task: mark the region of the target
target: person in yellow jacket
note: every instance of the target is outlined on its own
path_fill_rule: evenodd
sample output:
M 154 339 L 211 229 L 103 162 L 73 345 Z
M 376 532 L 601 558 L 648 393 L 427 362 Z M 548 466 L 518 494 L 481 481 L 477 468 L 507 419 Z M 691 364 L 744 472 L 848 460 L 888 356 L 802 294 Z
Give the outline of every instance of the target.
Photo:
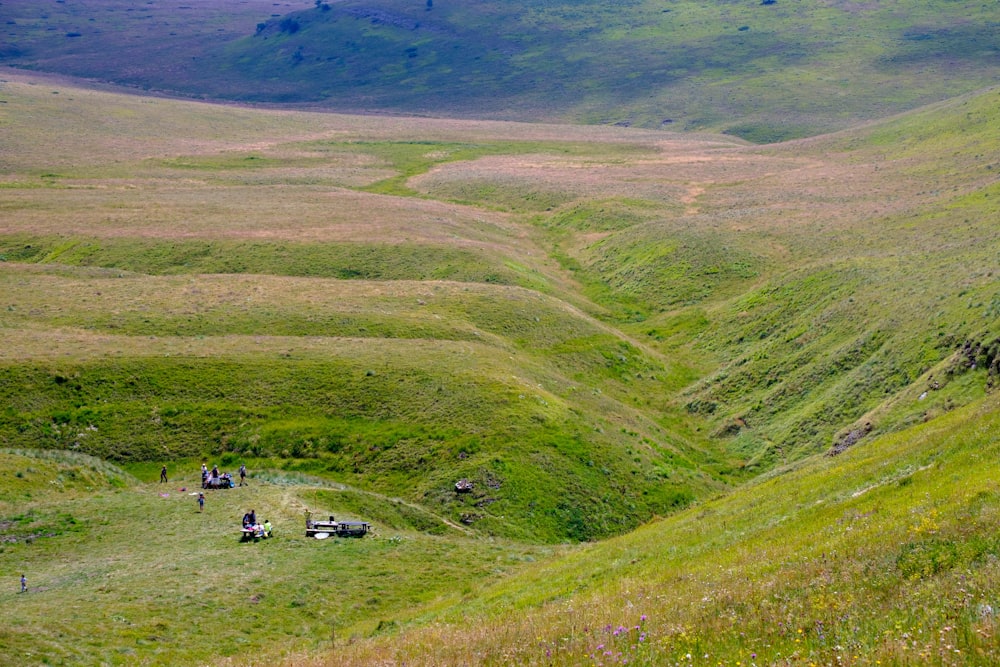
M 269 520 L 265 519 L 263 525 L 264 538 L 270 538 L 272 535 L 272 528 L 271 524 Z

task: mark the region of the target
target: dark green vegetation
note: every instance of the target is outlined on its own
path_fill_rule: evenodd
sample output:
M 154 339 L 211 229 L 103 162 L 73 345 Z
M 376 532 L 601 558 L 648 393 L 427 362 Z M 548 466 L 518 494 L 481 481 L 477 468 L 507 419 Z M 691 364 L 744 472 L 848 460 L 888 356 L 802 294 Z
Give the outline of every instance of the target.
M 43 3 L 6 0 L 0 63 L 197 97 L 290 104 L 305 103 L 352 111 L 378 110 L 462 117 L 563 120 L 656 127 L 721 130 L 760 143 L 826 132 L 996 83 L 1000 54 L 1000 24 L 991 2 L 910 0 L 890 3 L 791 1 L 763 3 L 758 0 L 702 2 L 687 0 L 457 2 L 453 0 L 344 0 L 329 3 L 289 2 L 193 3 L 187 6 L 103 0 Z
M 5 655 L 37 654 L 47 661 L 180 664 L 191 648 L 251 661 L 270 637 L 270 660 L 284 651 L 322 649 L 334 637 L 393 636 L 409 624 L 481 610 L 484 639 L 448 625 L 429 641 L 361 642 L 343 659 L 367 665 L 366 650 L 454 665 L 459 646 L 479 645 L 496 625 L 510 627 L 470 661 L 497 665 L 515 644 L 526 663 L 547 661 L 538 643 L 574 636 L 562 664 L 577 664 L 587 641 L 553 617 L 594 601 L 587 624 L 633 623 L 615 603 L 658 604 L 660 643 L 646 664 L 703 650 L 680 635 L 702 627 L 719 630 L 708 653 L 746 662 L 751 649 L 776 661 L 808 630 L 810 657 L 832 665 L 835 655 L 814 633 L 845 615 L 854 619 L 851 649 L 892 657 L 897 646 L 879 643 L 896 620 L 937 635 L 944 618 L 961 620 L 961 650 L 993 651 L 991 629 L 976 624 L 978 604 L 990 605 L 997 499 L 986 487 L 995 465 L 962 475 L 994 442 L 995 400 L 987 395 L 1000 376 L 1000 243 L 994 229 L 1000 214 L 1000 91 L 990 90 L 849 132 L 761 148 L 724 136 L 682 136 L 633 128 L 548 126 L 267 112 L 99 93 L 13 76 L 0 88 L 0 165 L 0 443 L 9 450 L 0 499 L 1 569 L 46 571 L 36 595 L 2 601 L 26 617 L 0 635 Z M 325 545 L 297 538 L 304 508 L 373 521 L 375 539 Z M 188 494 L 202 458 L 231 471 L 245 460 L 254 472 L 253 487 L 213 493 L 204 518 Z M 239 546 L 231 529 L 249 501 L 273 515 L 286 541 Z M 481 588 L 554 552 L 541 545 L 613 539 L 663 514 L 671 518 L 603 545 L 566 546 L 574 558 L 494 589 Z M 768 628 L 744 620 L 769 604 L 789 635 L 751 645 L 737 637 L 739 627 L 766 639 Z M 886 599 L 896 593 L 944 601 L 918 619 Z M 834 540 L 829 527 L 866 519 L 868 541 Z M 823 546 L 853 555 L 843 569 L 822 570 Z M 848 592 L 842 601 L 812 595 L 817 576 Z M 178 478 L 161 498 L 154 482 L 164 461 Z M 510 620 L 541 607 L 536 628 Z M 976 581 L 971 597 L 955 598 L 966 574 Z M 61 603 L 81 618 L 71 623 L 52 613 Z M 164 530 L 135 545 L 150 521 Z M 83 453 L 123 466 L 139 482 Z M 358 588 L 339 598 L 346 572 Z M 739 558 L 768 552 L 744 571 Z M 948 503 L 964 483 L 973 497 Z M 674 587 L 685 595 L 671 621 Z

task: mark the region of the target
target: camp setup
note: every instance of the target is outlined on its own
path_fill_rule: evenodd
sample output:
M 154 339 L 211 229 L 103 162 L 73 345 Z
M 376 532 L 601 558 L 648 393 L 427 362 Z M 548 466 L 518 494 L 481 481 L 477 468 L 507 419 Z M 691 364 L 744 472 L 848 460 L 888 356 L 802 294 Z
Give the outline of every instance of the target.
M 203 477 L 202 484 L 202 489 L 212 489 L 233 488 L 235 485 L 230 473 L 224 473 L 218 476 L 211 476 Z

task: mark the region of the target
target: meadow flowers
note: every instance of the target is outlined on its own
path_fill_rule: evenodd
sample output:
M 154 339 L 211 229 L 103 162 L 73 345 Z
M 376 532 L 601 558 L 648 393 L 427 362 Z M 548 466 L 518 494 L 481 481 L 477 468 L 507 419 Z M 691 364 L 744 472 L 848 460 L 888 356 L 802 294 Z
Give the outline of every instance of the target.
M 637 665 L 652 664 L 646 648 L 648 644 L 649 636 L 645 628 L 647 616 L 643 614 L 636 625 L 631 626 L 607 624 L 599 631 L 595 631 L 595 641 L 599 641 L 586 656 L 596 665 Z

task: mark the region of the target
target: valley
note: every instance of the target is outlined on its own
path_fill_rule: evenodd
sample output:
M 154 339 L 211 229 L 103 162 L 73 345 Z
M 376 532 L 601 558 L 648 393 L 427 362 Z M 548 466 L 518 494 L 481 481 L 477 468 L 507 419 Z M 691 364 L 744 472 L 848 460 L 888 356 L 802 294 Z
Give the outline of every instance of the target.
M 804 660 L 822 664 L 991 663 L 997 655 L 995 581 L 997 365 L 1000 96 L 995 87 L 847 130 L 762 147 L 730 135 L 615 126 L 341 114 L 243 107 L 115 93 L 15 69 L 0 74 L 0 457 L 0 570 L 31 569 L 29 595 L 3 590 L 0 664 L 332 664 L 674 664 L 784 664 Z M 302 523 L 305 509 L 372 522 L 375 534 L 347 542 L 307 540 Z M 202 514 L 191 496 L 201 460 L 232 470 L 246 462 L 253 486 L 212 492 Z M 234 527 L 249 506 L 273 520 L 277 539 L 241 545 Z M 156 482 L 163 464 L 171 469 L 169 489 Z M 459 479 L 471 481 L 473 493 L 455 493 Z

